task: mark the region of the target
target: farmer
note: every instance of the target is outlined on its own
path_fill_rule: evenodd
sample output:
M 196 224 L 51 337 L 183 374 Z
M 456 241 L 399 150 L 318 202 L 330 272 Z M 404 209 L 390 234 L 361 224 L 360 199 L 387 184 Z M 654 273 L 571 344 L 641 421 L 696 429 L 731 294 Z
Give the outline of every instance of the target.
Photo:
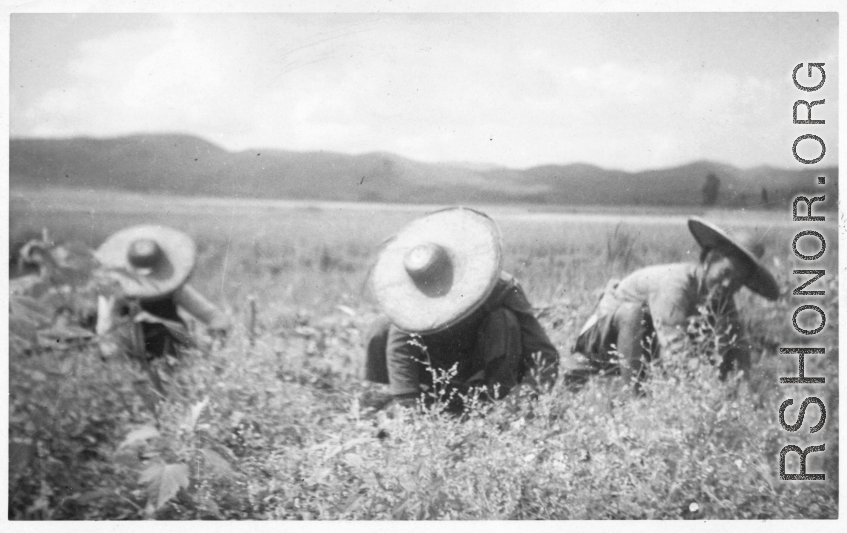
M 41 239 L 30 240 L 21 247 L 16 255 L 17 270 L 28 274 L 9 279 L 9 328 L 10 350 L 20 354 L 32 353 L 36 350 L 46 349 L 50 350 L 61 349 L 87 341 L 94 337 L 94 329 L 96 318 L 96 306 L 92 298 L 88 298 L 92 293 L 89 288 L 93 289 L 92 274 L 97 265 L 92 251 L 85 245 L 73 242 L 57 244 L 50 239 L 45 231 Z
M 404 406 L 414 405 L 422 393 L 434 393 L 433 372 L 456 370 L 446 389 L 463 394 L 478 386 L 484 399 L 503 397 L 520 383 L 545 386 L 554 382 L 558 369 L 558 353 L 533 314 L 525 293 L 514 278 L 501 270 L 501 247 L 499 233 L 493 221 L 482 213 L 467 208 L 450 208 L 430 214 L 412 222 L 384 244 L 378 256 L 371 278 L 372 289 L 386 318 L 377 323 L 367 342 L 366 380 L 387 384 L 393 400 Z M 454 396 L 448 407 L 454 410 L 462 408 L 461 400 Z
M 702 305 L 711 312 L 711 324 L 717 336 L 720 373 L 722 380 L 732 368 L 749 371 L 750 366 L 749 345 L 740 326 L 733 296 L 743 285 L 770 300 L 778 299 L 780 291 L 776 280 L 758 260 L 764 251 L 762 245 L 747 238 L 736 240 L 709 222 L 693 216 L 688 222 L 689 229 L 701 248 L 700 262 L 656 265 L 640 269 L 621 280 L 610 281 L 598 303 L 594 313 L 583 327 L 573 347 L 573 352 L 584 355 L 585 360 L 565 373 L 565 384 L 576 389 L 586 382 L 589 376 L 598 373 L 621 374 L 625 381 L 636 387 L 646 372 L 645 363 L 686 338 L 686 327 Z
M 119 231 L 108 238 L 97 250 L 95 255 L 109 279 L 114 281 L 117 291 L 113 294 L 98 295 L 98 313 L 96 327 L 102 354 L 107 357 L 123 352 L 138 355 L 144 353 L 149 358 L 175 353 L 176 345 L 191 344 L 184 322 L 176 310 L 181 308 L 205 323 L 211 335 L 225 335 L 229 327 L 228 319 L 221 311 L 187 283 L 195 265 L 196 252 L 193 240 L 187 235 L 176 230 L 160 226 L 135 226 Z

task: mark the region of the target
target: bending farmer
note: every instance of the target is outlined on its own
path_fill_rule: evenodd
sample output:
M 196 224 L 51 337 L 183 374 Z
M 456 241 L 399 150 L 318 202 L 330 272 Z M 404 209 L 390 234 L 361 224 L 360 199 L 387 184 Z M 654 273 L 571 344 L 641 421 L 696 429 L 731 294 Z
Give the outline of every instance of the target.
M 580 386 L 593 374 L 602 373 L 621 374 L 626 381 L 636 384 L 644 377 L 647 363 L 676 343 L 686 338 L 689 319 L 698 314 L 698 307 L 705 306 L 709 310 L 717 340 L 722 379 L 733 368 L 748 371 L 750 367 L 749 346 L 738 320 L 738 315 L 733 296 L 743 285 L 770 300 L 778 299 L 780 291 L 776 280 L 759 261 L 764 249 L 759 243 L 734 239 L 709 222 L 695 217 L 688 220 L 688 227 L 702 249 L 699 262 L 656 265 L 637 270 L 621 281 L 613 280 L 608 284 L 593 314 L 582 329 L 572 351 L 586 356 L 578 367 L 565 372 L 565 381 L 570 386 Z
M 187 283 L 195 265 L 196 257 L 195 244 L 189 236 L 176 230 L 160 226 L 136 226 L 114 233 L 99 247 L 95 254 L 109 279 L 114 281 L 117 291 L 98 296 L 98 311 L 96 331 L 99 337 L 102 356 L 109 357 L 121 352 L 151 358 L 174 353 L 177 345 L 189 345 L 191 340 L 185 327 L 185 323 L 178 313 L 178 307 L 183 309 L 206 324 L 210 334 L 223 336 L 229 328 L 228 319 L 221 311 Z
M 493 221 L 483 213 L 463 208 L 452 208 L 433 213 L 412 222 L 383 245 L 372 274 L 372 287 L 386 319 L 378 323 L 367 344 L 366 380 L 388 384 L 393 398 L 403 405 L 413 404 L 424 392 L 427 402 L 434 401 L 434 374 L 454 370 L 446 389 L 466 394 L 473 387 L 479 387 L 484 398 L 501 398 L 520 383 L 545 386 L 554 382 L 558 368 L 558 353 L 534 315 L 524 292 L 515 279 L 501 270 L 501 247 L 499 233 Z M 455 410 L 462 407 L 462 402 L 455 394 L 449 406 Z

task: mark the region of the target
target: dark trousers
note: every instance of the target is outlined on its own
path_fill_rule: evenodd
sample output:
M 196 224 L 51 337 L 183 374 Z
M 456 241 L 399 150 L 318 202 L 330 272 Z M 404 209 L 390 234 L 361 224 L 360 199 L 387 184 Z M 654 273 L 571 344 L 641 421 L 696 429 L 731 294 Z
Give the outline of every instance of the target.
M 165 325 L 154 323 L 142 322 L 141 326 L 145 350 L 149 359 L 155 358 L 167 355 L 176 355 L 176 346 L 179 342 Z M 143 310 L 157 317 L 178 323 L 185 326 L 184 322 L 177 312 L 177 307 L 172 297 L 151 302 L 141 302 L 140 305 Z

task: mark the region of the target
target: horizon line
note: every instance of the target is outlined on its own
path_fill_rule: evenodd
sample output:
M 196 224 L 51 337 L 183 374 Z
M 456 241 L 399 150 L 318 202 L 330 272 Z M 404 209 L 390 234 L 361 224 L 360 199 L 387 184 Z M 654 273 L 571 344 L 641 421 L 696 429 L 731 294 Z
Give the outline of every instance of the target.
M 499 169 L 518 171 L 526 171 L 534 168 L 556 166 L 562 167 L 573 166 L 586 166 L 610 172 L 617 172 L 632 174 L 669 170 L 701 163 L 726 166 L 737 170 L 748 171 L 761 168 L 785 171 L 800 171 L 804 168 L 790 168 L 766 164 L 761 164 L 746 166 L 739 166 L 721 161 L 705 158 L 694 159 L 685 163 L 647 168 L 640 170 L 627 170 L 605 167 L 596 164 L 576 161 L 568 163 L 542 163 L 524 167 L 512 167 L 495 163 L 457 160 L 446 160 L 431 162 L 384 150 L 375 150 L 357 153 L 318 149 L 306 150 L 293 150 L 284 148 L 264 147 L 254 147 L 237 150 L 231 150 L 216 143 L 203 136 L 194 133 L 161 131 L 163 132 L 144 132 L 105 136 L 98 136 L 87 134 L 67 136 L 10 136 L 8 141 L 19 141 L 36 140 L 57 141 L 83 139 L 99 141 L 119 140 L 125 138 L 150 136 L 155 137 L 176 136 L 193 138 L 212 145 L 225 152 L 234 154 L 253 151 L 275 151 L 304 154 L 313 153 L 323 153 L 343 155 L 353 157 L 384 154 L 408 160 L 417 163 L 431 165 L 445 165 L 462 167 L 469 166 L 486 166 L 491 168 L 478 172 L 486 172 Z M 820 167 L 820 169 L 838 169 L 838 163 Z

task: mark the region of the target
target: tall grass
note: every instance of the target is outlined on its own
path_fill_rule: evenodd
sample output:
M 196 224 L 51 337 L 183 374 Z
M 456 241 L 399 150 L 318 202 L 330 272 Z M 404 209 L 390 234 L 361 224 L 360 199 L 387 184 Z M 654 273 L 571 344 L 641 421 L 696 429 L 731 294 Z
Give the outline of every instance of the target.
M 147 376 L 127 360 L 100 361 L 91 347 L 10 355 L 10 518 L 124 518 L 379 519 L 816 518 L 837 516 L 838 459 L 837 284 L 830 278 L 824 304 L 831 321 L 821 338 L 829 356 L 808 363 L 807 375 L 827 375 L 826 386 L 813 388 L 828 406 L 827 423 L 813 441 L 827 443 L 826 453 L 810 455 L 809 472 L 827 472 L 826 482 L 792 483 L 778 481 L 778 453 L 785 444 L 806 442 L 810 436 L 785 433 L 776 418 L 783 398 L 803 399 L 812 388 L 778 386 L 778 376 L 796 373 L 796 360 L 777 355 L 776 346 L 798 340 L 790 334 L 791 308 L 786 301 L 766 302 L 743 291 L 737 299 L 755 347 L 753 372 L 745 379 L 718 380 L 715 368 L 701 362 L 695 346 L 685 356 L 665 358 L 653 368 L 643 396 L 634 398 L 616 379 L 596 380 L 577 393 L 558 385 L 535 400 L 518 393 L 459 418 L 433 410 L 420 413 L 369 408 L 386 391 L 362 380 L 363 334 L 378 314 L 365 282 L 372 255 L 382 240 L 418 212 L 356 212 L 309 208 L 265 212 L 162 213 L 151 207 L 148 211 L 94 215 L 27 208 L 12 211 L 11 238 L 46 227 L 57 240 L 77 239 L 94 246 L 112 231 L 131 224 L 158 221 L 184 229 L 198 240 L 200 258 L 193 283 L 235 317 L 236 327 L 225 345 L 214 344 L 196 327 L 199 346 L 180 359 L 156 362 L 168 395 L 162 399 L 151 388 Z M 504 235 L 505 267 L 523 282 L 567 368 L 569 347 L 607 278 L 651 263 L 696 259 L 696 245 L 681 223 L 618 226 L 616 222 L 555 224 L 545 220 L 496 217 Z M 787 289 L 790 285 L 790 233 L 772 230 L 766 259 Z M 150 484 L 151 465 L 178 465 L 168 480 L 176 490 L 161 503 L 163 485 Z M 255 301 L 255 323 L 251 326 L 250 301 Z

